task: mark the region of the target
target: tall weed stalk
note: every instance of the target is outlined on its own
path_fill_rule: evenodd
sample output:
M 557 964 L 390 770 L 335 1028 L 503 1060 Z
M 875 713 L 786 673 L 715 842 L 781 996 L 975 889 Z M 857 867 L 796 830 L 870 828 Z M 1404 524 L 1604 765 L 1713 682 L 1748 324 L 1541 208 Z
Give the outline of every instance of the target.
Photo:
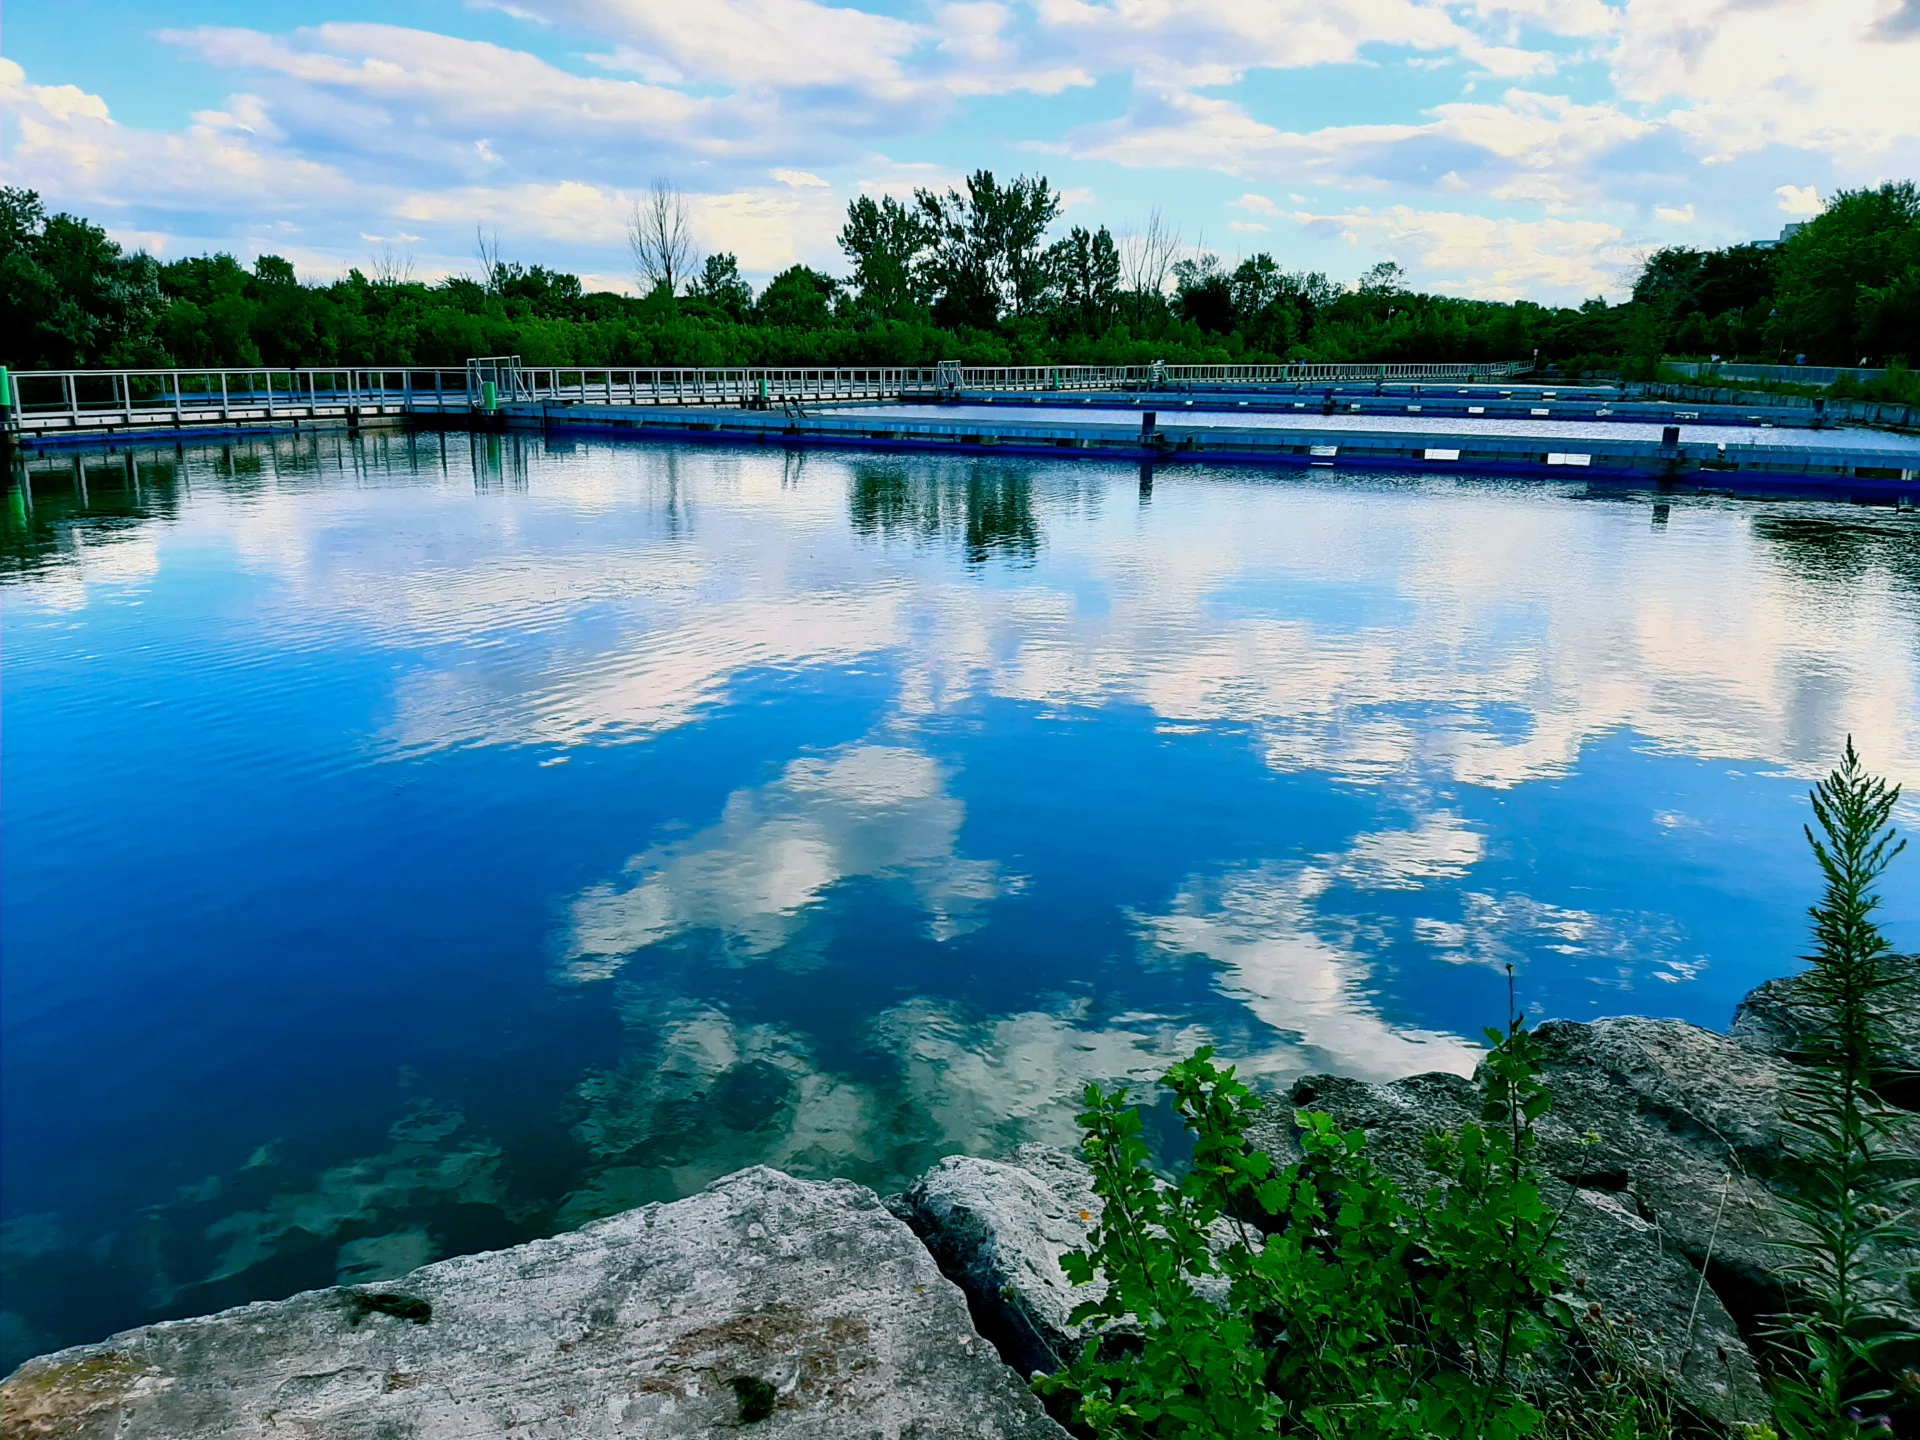
M 1886 1301 L 1888 1259 L 1916 1241 L 1908 1210 L 1915 1181 L 1893 1150 L 1897 1130 L 1913 1118 L 1883 1103 L 1877 1089 L 1890 1076 L 1891 1025 L 1885 1001 L 1895 978 L 1886 963 L 1892 949 L 1873 917 L 1881 902 L 1875 886 L 1904 846 L 1890 822 L 1901 789 L 1865 772 L 1849 738 L 1841 764 L 1811 792 L 1816 824 L 1805 831 L 1825 881 L 1821 900 L 1810 909 L 1814 946 L 1803 985 L 1801 1060 L 1786 1098 L 1785 1117 L 1793 1138 L 1797 1189 L 1785 1202 L 1795 1232 L 1781 1242 L 1789 1257 L 1785 1269 L 1802 1291 L 1802 1302 L 1779 1318 L 1772 1332 L 1782 1351 L 1776 1382 L 1776 1417 L 1790 1440 L 1830 1440 L 1861 1435 L 1863 1424 L 1877 1424 L 1891 1393 L 1884 1382 L 1883 1355 L 1918 1339 Z

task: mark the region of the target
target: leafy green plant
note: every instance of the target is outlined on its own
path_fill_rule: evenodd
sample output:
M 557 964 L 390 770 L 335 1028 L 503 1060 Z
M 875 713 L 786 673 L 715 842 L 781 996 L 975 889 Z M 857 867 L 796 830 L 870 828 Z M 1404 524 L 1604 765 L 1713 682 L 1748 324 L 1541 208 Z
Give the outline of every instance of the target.
M 1915 1240 L 1907 1208 L 1915 1182 L 1890 1149 L 1897 1129 L 1912 1119 L 1882 1102 L 1877 1090 L 1890 1076 L 1891 1033 L 1884 999 L 1895 979 L 1885 963 L 1892 950 L 1873 917 L 1880 902 L 1875 885 L 1904 846 L 1889 823 L 1901 789 L 1865 772 L 1849 738 L 1841 765 L 1814 788 L 1812 799 L 1818 832 L 1805 831 L 1825 881 L 1823 897 L 1810 911 L 1815 945 L 1803 990 L 1801 1060 L 1784 1112 L 1796 1142 L 1798 1190 L 1785 1201 L 1796 1232 L 1782 1242 L 1790 1257 L 1787 1271 L 1804 1292 L 1804 1302 L 1780 1319 L 1773 1333 L 1785 1352 L 1776 1383 L 1778 1418 L 1789 1440 L 1855 1436 L 1890 1397 L 1881 1363 L 1889 1348 L 1918 1340 L 1882 1298 L 1887 1259 Z
M 1538 1347 L 1548 1333 L 1540 1311 L 1554 1274 L 1550 1252 L 1557 1217 L 1542 1197 L 1534 1161 L 1536 1121 L 1550 1109 L 1551 1098 L 1539 1077 L 1541 1062 L 1536 1039 L 1516 1018 L 1505 1036 L 1488 1031 L 1493 1048 L 1484 1064 L 1486 1091 L 1482 1124 L 1428 1137 L 1428 1166 L 1446 1178 L 1429 1191 L 1421 1213 L 1421 1241 L 1430 1263 L 1424 1288 L 1427 1311 L 1440 1330 L 1463 1344 L 1469 1372 L 1506 1385 L 1515 1356 Z
M 1555 1274 L 1552 1213 L 1540 1196 L 1533 1153 L 1533 1126 L 1548 1104 L 1531 1035 L 1517 1018 L 1504 1035 L 1493 1030 L 1483 1122 L 1434 1139 L 1428 1155 L 1439 1177 L 1417 1207 L 1367 1155 L 1364 1131 L 1342 1132 L 1327 1113 L 1296 1113 L 1301 1160 L 1282 1169 L 1248 1137 L 1262 1102 L 1205 1048 L 1170 1068 L 1162 1082 L 1195 1142 L 1191 1164 L 1175 1185 L 1160 1181 L 1127 1092 L 1087 1088 L 1083 1150 L 1104 1208 L 1085 1249 L 1062 1259 L 1074 1283 L 1106 1287 L 1075 1310 L 1075 1324 L 1095 1323 L 1095 1336 L 1074 1364 L 1037 1384 L 1093 1435 L 1187 1440 L 1293 1434 L 1336 1440 L 1431 1436 L 1500 1440 L 1532 1433 L 1542 1417 L 1511 1384 L 1510 1363 L 1545 1334 L 1541 1308 Z

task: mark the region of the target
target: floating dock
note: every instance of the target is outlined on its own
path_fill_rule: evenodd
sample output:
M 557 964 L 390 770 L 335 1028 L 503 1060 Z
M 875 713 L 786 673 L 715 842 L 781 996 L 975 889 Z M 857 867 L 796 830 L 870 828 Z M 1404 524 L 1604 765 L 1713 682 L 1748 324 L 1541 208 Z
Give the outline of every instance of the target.
M 986 419 L 974 404 L 951 416 L 942 405 L 898 406 L 883 414 L 852 406 L 769 411 L 551 403 L 504 406 L 500 421 L 506 428 L 668 440 L 946 451 L 1029 456 L 1092 456 L 1150 462 L 1173 461 L 1262 466 L 1419 470 L 1651 480 L 1753 493 L 1819 493 L 1884 503 L 1920 504 L 1920 443 L 1871 431 L 1830 432 L 1796 441 L 1792 432 L 1747 432 L 1738 442 L 1681 440 L 1679 426 L 1666 427 L 1672 439 L 1610 438 L 1591 427 L 1581 435 L 1506 435 L 1435 426 L 1384 431 L 1343 428 L 1335 421 L 1285 427 L 1234 425 L 1231 413 L 1162 409 L 1142 400 L 1138 414 L 1066 406 L 1012 405 Z

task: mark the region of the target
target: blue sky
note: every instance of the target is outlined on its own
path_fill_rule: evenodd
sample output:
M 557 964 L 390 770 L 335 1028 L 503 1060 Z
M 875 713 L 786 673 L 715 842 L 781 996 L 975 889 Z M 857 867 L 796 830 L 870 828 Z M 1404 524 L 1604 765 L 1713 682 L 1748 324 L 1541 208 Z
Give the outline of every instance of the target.
M 1138 230 L 1157 206 L 1186 242 L 1233 256 L 1259 251 L 1348 280 L 1381 258 L 1399 260 L 1423 287 L 1464 294 L 1562 301 L 1621 292 L 1639 256 L 1661 243 L 1718 244 L 1775 234 L 1839 188 L 1920 174 L 1920 0 L 866 0 L 200 0 L 188 7 L 109 1 L 13 0 L 0 33 L 0 178 L 102 222 L 121 240 L 170 257 L 210 249 L 287 255 L 309 279 L 398 254 L 422 277 L 476 270 L 475 227 L 498 232 L 507 257 L 579 270 L 594 287 L 631 287 L 623 224 L 635 196 L 662 175 L 689 194 L 703 248 L 734 251 L 755 279 L 798 261 L 843 270 L 834 239 L 849 198 L 948 183 L 974 167 L 1048 175 L 1070 200 L 1065 222 Z

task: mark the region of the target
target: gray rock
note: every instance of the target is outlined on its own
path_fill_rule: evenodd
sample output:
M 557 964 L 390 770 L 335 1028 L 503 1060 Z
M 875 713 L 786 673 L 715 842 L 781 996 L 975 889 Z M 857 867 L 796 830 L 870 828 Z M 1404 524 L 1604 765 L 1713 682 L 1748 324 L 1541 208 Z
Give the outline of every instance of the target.
M 1070 1154 L 1030 1144 L 1015 1151 L 1012 1164 L 952 1156 L 931 1168 L 902 1198 L 901 1214 L 923 1239 L 944 1273 L 965 1290 L 981 1333 L 994 1342 L 1007 1362 L 1021 1373 L 1052 1372 L 1078 1355 L 1087 1335 L 1068 1318 L 1075 1306 L 1104 1292 L 1102 1283 L 1073 1287 L 1059 1265 L 1062 1255 L 1083 1247 L 1102 1208 L 1085 1167 Z
M 919 1242 L 865 1189 L 848 1182 L 812 1183 L 759 1167 L 726 1178 L 695 1197 L 627 1212 L 553 1239 L 430 1265 L 379 1287 L 314 1292 L 198 1319 L 154 1325 L 27 1362 L 4 1383 L 7 1440 L 237 1440 L 273 1432 L 353 1440 L 705 1436 L 734 1429 L 771 1436 L 1061 1440 L 1063 1433 L 970 1325 L 964 1301 Z
M 1729 1035 L 1749 1046 L 1791 1058 L 1801 1054 L 1808 1029 L 1806 972 L 1769 982 L 1750 993 L 1737 1008 Z M 1904 1073 L 1892 1098 L 1910 1108 L 1920 1108 L 1920 1094 L 1914 1093 L 1920 1078 L 1920 955 L 1890 956 L 1884 964 L 1895 983 L 1880 999 L 1889 1012 L 1892 1047 L 1887 1059 Z
M 1539 1128 L 1544 1166 L 1567 1182 L 1629 1195 L 1635 1210 L 1656 1220 L 1667 1239 L 1697 1266 L 1713 1266 L 1726 1283 L 1742 1287 L 1739 1308 L 1749 1311 L 1778 1303 L 1779 1238 L 1788 1232 L 1788 1221 L 1768 1180 L 1777 1180 L 1785 1163 L 1787 1134 L 1781 1120 L 1783 1088 L 1791 1075 L 1790 1063 L 1684 1022 L 1617 1019 L 1584 1024 L 1556 1021 L 1539 1029 L 1554 1106 Z
M 1636 1211 L 1657 1223 L 1668 1242 L 1705 1271 L 1731 1311 L 1750 1328 L 1781 1308 L 1795 1294 L 1781 1242 L 1795 1231 L 1781 1198 L 1794 1188 L 1793 1130 L 1785 1121 L 1796 1067 L 1780 1055 L 1682 1022 L 1616 1018 L 1585 1025 L 1559 1021 L 1539 1029 L 1555 1104 L 1540 1130 L 1546 1167 L 1561 1178 L 1628 1194 Z M 1913 1257 L 1887 1256 L 1886 1276 L 1870 1289 L 1874 1297 L 1918 1325 Z M 1911 1127 L 1896 1145 L 1920 1168 L 1920 1138 Z
M 1680 1400 L 1701 1415 L 1729 1426 L 1758 1423 L 1769 1413 L 1755 1363 L 1735 1321 L 1713 1289 L 1701 1285 L 1701 1273 L 1638 1209 L 1615 1169 L 1625 1162 L 1611 1150 L 1599 1165 L 1586 1137 L 1562 1134 L 1542 1146 L 1549 1177 L 1542 1191 L 1562 1217 L 1557 1231 L 1570 1287 L 1558 1297 L 1575 1317 L 1585 1348 L 1605 1358 L 1607 1369 L 1629 1360 L 1666 1383 Z M 1369 1156 L 1411 1197 L 1419 1197 L 1435 1182 L 1424 1152 L 1428 1134 L 1456 1130 L 1480 1115 L 1480 1093 L 1474 1082 L 1451 1074 L 1428 1074 L 1383 1085 L 1329 1076 L 1310 1076 L 1295 1084 L 1290 1108 L 1326 1111 L 1343 1127 L 1367 1130 Z M 1270 1116 L 1256 1133 L 1256 1143 L 1288 1164 L 1300 1156 L 1291 1122 L 1283 1112 Z M 1578 1356 L 1546 1356 L 1548 1374 L 1569 1372 Z M 1574 1164 L 1555 1164 L 1564 1152 L 1576 1156 Z M 1558 1116 L 1561 1092 L 1556 1080 L 1554 1118 Z
M 1635 1368 L 1668 1385 L 1677 1399 L 1699 1414 L 1730 1428 L 1759 1425 L 1770 1418 L 1771 1409 L 1754 1360 L 1735 1321 L 1702 1273 L 1666 1243 L 1658 1226 L 1636 1213 L 1626 1197 L 1610 1192 L 1554 1186 L 1548 1196 L 1562 1213 L 1558 1232 L 1568 1287 L 1556 1296 L 1574 1316 L 1586 1354 L 1582 1367 L 1590 1371 Z
M 1087 1168 L 1075 1155 L 1050 1147 L 1030 1143 L 1016 1148 L 1009 1164 L 954 1156 L 940 1162 L 899 1199 L 899 1212 L 928 1245 L 946 1275 L 965 1290 L 977 1325 L 1021 1374 L 1050 1373 L 1075 1359 L 1100 1326 L 1092 1321 L 1075 1327 L 1069 1318 L 1075 1306 L 1105 1294 L 1105 1283 L 1097 1278 L 1084 1286 L 1073 1286 L 1059 1264 L 1066 1252 L 1086 1247 L 1091 1229 L 1104 1211 Z M 1215 1304 L 1225 1305 L 1230 1287 L 1224 1274 L 1191 1277 L 1195 1293 Z M 1217 1220 L 1209 1238 L 1216 1255 L 1243 1235 L 1235 1225 Z M 1132 1321 L 1111 1323 L 1111 1330 L 1126 1331 Z

